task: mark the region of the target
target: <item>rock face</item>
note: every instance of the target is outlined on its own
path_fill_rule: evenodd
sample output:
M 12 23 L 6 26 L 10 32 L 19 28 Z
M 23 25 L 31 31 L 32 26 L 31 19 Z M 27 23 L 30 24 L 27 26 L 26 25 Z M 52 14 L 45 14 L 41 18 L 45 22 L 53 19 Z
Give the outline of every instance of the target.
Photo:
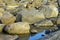
M 46 18 L 44 17 L 43 13 L 41 13 L 36 10 L 29 10 L 31 11 L 27 10 L 25 10 L 20 12 L 19 12 L 17 16 L 22 15 L 22 21 L 25 22 L 29 22 L 27 23 L 33 24 L 34 23 L 42 20 Z
M 10 34 L 29 34 L 30 27 L 28 23 L 24 22 L 17 22 L 19 23 L 10 24 L 5 28 L 5 32 L 6 31 Z
M 14 40 L 18 38 L 18 36 L 16 35 L 10 35 L 4 34 L 0 34 L 0 40 Z
M 1 18 L 1 20 L 3 24 L 7 24 L 14 23 L 16 19 L 17 18 L 8 12 L 5 12 Z

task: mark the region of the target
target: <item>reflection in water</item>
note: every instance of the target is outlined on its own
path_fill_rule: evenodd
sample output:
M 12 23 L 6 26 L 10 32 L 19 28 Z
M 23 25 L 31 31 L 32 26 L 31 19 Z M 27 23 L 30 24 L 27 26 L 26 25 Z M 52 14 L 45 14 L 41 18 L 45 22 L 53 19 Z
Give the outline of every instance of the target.
M 41 32 L 37 34 L 35 36 L 31 36 L 30 35 L 29 40 L 36 40 L 43 37 L 45 34 L 46 36 L 45 31 L 44 31 L 42 32 Z

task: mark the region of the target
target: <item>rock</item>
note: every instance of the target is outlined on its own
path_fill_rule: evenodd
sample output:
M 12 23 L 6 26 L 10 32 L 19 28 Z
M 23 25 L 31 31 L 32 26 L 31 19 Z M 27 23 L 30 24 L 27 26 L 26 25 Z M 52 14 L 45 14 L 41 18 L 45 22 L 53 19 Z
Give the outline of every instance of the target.
M 56 23 L 59 24 L 60 24 L 60 15 L 57 19 Z
M 4 24 L 10 24 L 15 22 L 16 19 L 17 18 L 8 12 L 4 12 L 3 16 L 1 18 L 1 22 Z
M 27 22 L 31 24 L 33 24 L 34 23 L 42 20 L 46 18 L 44 17 L 43 13 L 39 12 L 38 11 L 34 9 L 35 10 L 24 10 L 17 13 L 18 18 L 20 14 L 21 16 L 22 14 L 22 20 L 23 22 Z
M 50 4 L 51 5 L 43 5 L 41 9 L 39 10 L 42 12 L 43 12 L 46 18 L 53 18 L 58 16 L 58 10 L 55 6 Z
M 2 8 L 0 8 L 0 20 L 3 15 L 4 9 Z
M 9 24 L 5 29 L 5 31 L 9 33 L 10 34 L 29 34 L 30 27 L 28 23 L 24 22 L 17 22 L 19 23 Z
M 2 32 L 5 25 L 6 24 L 0 24 L 0 32 Z
M 58 4 L 59 7 L 60 5 L 60 0 L 57 0 Z
M 36 34 L 37 32 L 37 30 L 33 29 L 31 30 L 31 34 Z
M 0 34 L 0 40 L 14 40 L 18 38 L 18 36 L 16 35 L 12 35 L 4 34 Z
M 39 22 L 34 24 L 35 26 L 39 27 L 43 26 L 41 27 L 49 27 L 53 26 L 53 24 L 51 20 L 45 20 L 41 22 Z
M 47 40 L 60 40 L 60 31 L 59 31 L 54 34 L 56 35 L 54 35 L 50 38 Z
M 19 6 L 17 3 L 11 3 L 13 4 L 8 4 L 6 9 L 9 10 L 14 9 Z
M 34 0 L 32 4 L 34 4 L 36 6 L 41 6 L 42 4 L 42 0 Z
M 0 3 L 3 3 L 3 0 L 0 0 Z

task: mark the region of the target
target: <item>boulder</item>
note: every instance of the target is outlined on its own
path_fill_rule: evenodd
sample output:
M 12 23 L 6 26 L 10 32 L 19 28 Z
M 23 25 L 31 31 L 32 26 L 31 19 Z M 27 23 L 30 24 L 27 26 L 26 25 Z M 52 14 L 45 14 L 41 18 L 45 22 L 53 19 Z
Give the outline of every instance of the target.
M 31 24 L 33 24 L 34 23 L 42 20 L 46 18 L 44 17 L 43 13 L 39 12 L 38 11 L 34 9 L 35 10 L 24 10 L 17 13 L 17 18 L 19 18 L 20 15 L 22 16 L 22 20 L 23 22 L 27 22 Z M 18 21 L 19 20 L 21 19 L 18 19 Z
M 3 24 L 7 24 L 14 23 L 16 19 L 17 18 L 8 12 L 4 12 L 2 18 L 1 16 L 1 21 Z
M 15 23 L 7 25 L 7 27 L 5 29 L 6 32 L 10 34 L 29 34 L 30 32 L 29 33 L 30 28 L 29 24 L 25 22 L 17 22 L 19 23 Z
M 43 5 L 40 10 L 42 12 L 43 12 L 46 18 L 53 18 L 58 16 L 58 10 L 55 6 L 50 4 L 51 5 Z
M 41 22 L 39 22 L 34 24 L 35 26 L 39 27 L 43 26 L 41 27 L 49 27 L 53 26 L 53 24 L 51 20 L 45 20 Z

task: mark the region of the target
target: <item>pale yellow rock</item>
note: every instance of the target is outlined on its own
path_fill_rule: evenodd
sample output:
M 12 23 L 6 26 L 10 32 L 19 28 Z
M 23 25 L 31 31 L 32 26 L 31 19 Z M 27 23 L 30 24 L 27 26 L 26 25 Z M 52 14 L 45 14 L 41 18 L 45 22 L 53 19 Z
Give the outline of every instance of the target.
M 48 27 L 46 28 L 53 26 L 53 24 L 51 20 L 45 20 L 39 23 L 38 23 L 33 24 L 37 26 L 38 27 L 42 27 L 40 26 L 44 27 Z
M 3 15 L 4 9 L 2 8 L 0 8 L 0 20 Z
M 34 0 L 32 4 L 34 4 L 36 6 L 41 6 L 42 4 L 42 0 Z
M 23 22 L 27 22 L 31 24 L 36 23 L 34 22 L 38 22 L 46 18 L 44 17 L 43 13 L 39 12 L 38 11 L 34 9 L 35 10 L 24 10 L 18 13 L 17 17 L 19 18 L 20 15 L 22 15 L 22 20 Z
M 16 19 L 17 18 L 8 12 L 5 12 L 1 18 L 1 20 L 3 24 L 7 24 L 14 23 Z
M 40 11 L 42 11 L 44 14 L 46 18 L 48 18 L 57 17 L 58 15 L 58 10 L 55 6 L 50 4 L 51 5 L 44 5 Z
M 18 23 L 9 24 L 5 29 L 5 31 L 9 33 L 10 34 L 29 34 L 30 32 L 29 33 L 30 28 L 29 24 L 26 22 L 16 22 Z
M 6 24 L 0 24 L 0 32 L 2 32 L 5 25 Z

